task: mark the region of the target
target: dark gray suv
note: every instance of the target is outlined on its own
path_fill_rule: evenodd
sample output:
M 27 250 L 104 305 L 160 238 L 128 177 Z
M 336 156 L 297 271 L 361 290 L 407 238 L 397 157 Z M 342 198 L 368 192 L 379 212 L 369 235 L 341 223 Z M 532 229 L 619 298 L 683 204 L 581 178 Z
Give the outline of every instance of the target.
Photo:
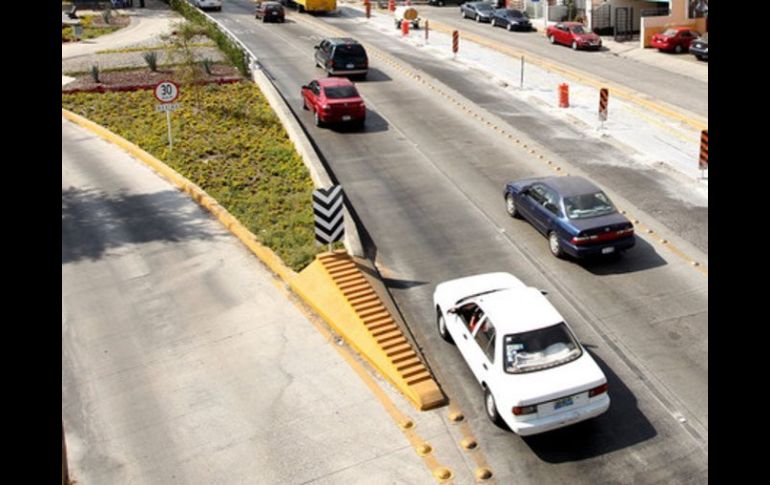
M 327 72 L 327 75 L 332 75 L 357 76 L 362 79 L 365 78 L 368 72 L 368 58 L 364 47 L 355 40 L 351 38 L 328 38 L 321 41 L 315 48 L 315 64 Z

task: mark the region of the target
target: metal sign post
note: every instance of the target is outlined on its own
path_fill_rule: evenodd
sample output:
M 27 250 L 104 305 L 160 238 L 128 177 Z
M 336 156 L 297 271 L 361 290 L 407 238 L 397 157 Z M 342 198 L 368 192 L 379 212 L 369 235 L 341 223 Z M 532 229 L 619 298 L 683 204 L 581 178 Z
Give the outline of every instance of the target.
M 525 63 L 524 59 L 524 55 L 521 56 L 520 83 L 520 89 L 523 89 L 524 73 L 524 67 Z
M 168 81 L 162 81 L 155 86 L 154 95 L 162 104 L 156 106 L 156 111 L 166 111 L 169 146 L 169 151 L 173 150 L 171 123 L 171 112 L 179 107 L 179 103 L 173 103 L 179 95 L 179 87 L 174 82 Z

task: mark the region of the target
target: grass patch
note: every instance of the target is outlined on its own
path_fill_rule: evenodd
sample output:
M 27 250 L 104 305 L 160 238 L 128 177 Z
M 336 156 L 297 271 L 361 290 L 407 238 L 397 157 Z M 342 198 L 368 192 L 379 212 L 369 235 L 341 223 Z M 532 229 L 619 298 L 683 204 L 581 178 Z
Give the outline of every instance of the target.
M 95 15 L 88 15 L 80 17 L 82 27 L 81 40 L 91 39 L 112 33 L 126 26 L 117 24 L 108 26 L 101 23 L 94 24 Z M 62 29 L 62 41 L 74 41 L 76 40 L 72 26 L 68 26 Z M 113 16 L 113 23 L 116 18 L 123 18 Z M 98 20 L 102 20 L 100 15 Z
M 172 115 L 173 153 L 169 153 L 165 115 L 155 111 L 156 101 L 151 91 L 97 94 L 93 93 L 62 94 L 62 107 L 84 116 L 135 143 L 205 190 L 245 225 L 261 243 L 270 248 L 292 269 L 299 271 L 313 261 L 314 255 L 327 249 L 315 244 L 311 200 L 314 187 L 308 171 L 275 114 L 258 88 L 249 82 L 226 85 L 183 86 L 179 100 L 181 107 Z

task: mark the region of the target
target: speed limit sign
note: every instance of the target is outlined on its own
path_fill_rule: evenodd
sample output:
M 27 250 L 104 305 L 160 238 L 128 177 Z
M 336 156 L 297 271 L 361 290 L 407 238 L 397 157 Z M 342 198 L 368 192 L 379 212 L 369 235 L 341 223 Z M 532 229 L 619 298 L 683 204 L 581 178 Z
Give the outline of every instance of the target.
M 178 97 L 179 93 L 179 88 L 174 82 L 168 81 L 161 81 L 155 88 L 154 93 L 155 97 L 162 103 L 170 103 L 174 101 Z

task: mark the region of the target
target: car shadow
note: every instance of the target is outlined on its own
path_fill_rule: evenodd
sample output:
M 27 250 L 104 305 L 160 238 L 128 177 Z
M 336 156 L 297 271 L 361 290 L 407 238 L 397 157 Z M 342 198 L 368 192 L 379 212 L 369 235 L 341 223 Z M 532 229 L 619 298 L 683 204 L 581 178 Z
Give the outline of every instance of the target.
M 350 79 L 357 83 L 366 83 L 381 82 L 392 81 L 392 78 L 380 70 L 375 68 L 369 67 L 366 79 Z
M 579 261 L 579 264 L 594 275 L 603 275 L 622 274 L 648 270 L 668 264 L 656 251 L 654 247 L 644 240 L 637 236 L 635 246 L 624 253 L 625 254 L 606 257 L 599 255 L 585 258 Z
M 375 112 L 367 108 L 366 113 L 366 120 L 364 126 L 360 127 L 353 125 L 342 124 L 330 125 L 329 129 L 337 133 L 355 134 L 372 133 L 383 132 L 389 130 L 389 123 L 382 117 Z
M 607 454 L 630 447 L 653 438 L 657 435 L 655 428 L 637 406 L 637 399 L 631 391 L 609 367 L 591 351 L 587 349 L 607 377 L 611 402 L 608 411 L 598 417 L 560 429 L 537 435 L 521 438 L 540 459 L 549 463 L 561 463 L 579 461 Z

